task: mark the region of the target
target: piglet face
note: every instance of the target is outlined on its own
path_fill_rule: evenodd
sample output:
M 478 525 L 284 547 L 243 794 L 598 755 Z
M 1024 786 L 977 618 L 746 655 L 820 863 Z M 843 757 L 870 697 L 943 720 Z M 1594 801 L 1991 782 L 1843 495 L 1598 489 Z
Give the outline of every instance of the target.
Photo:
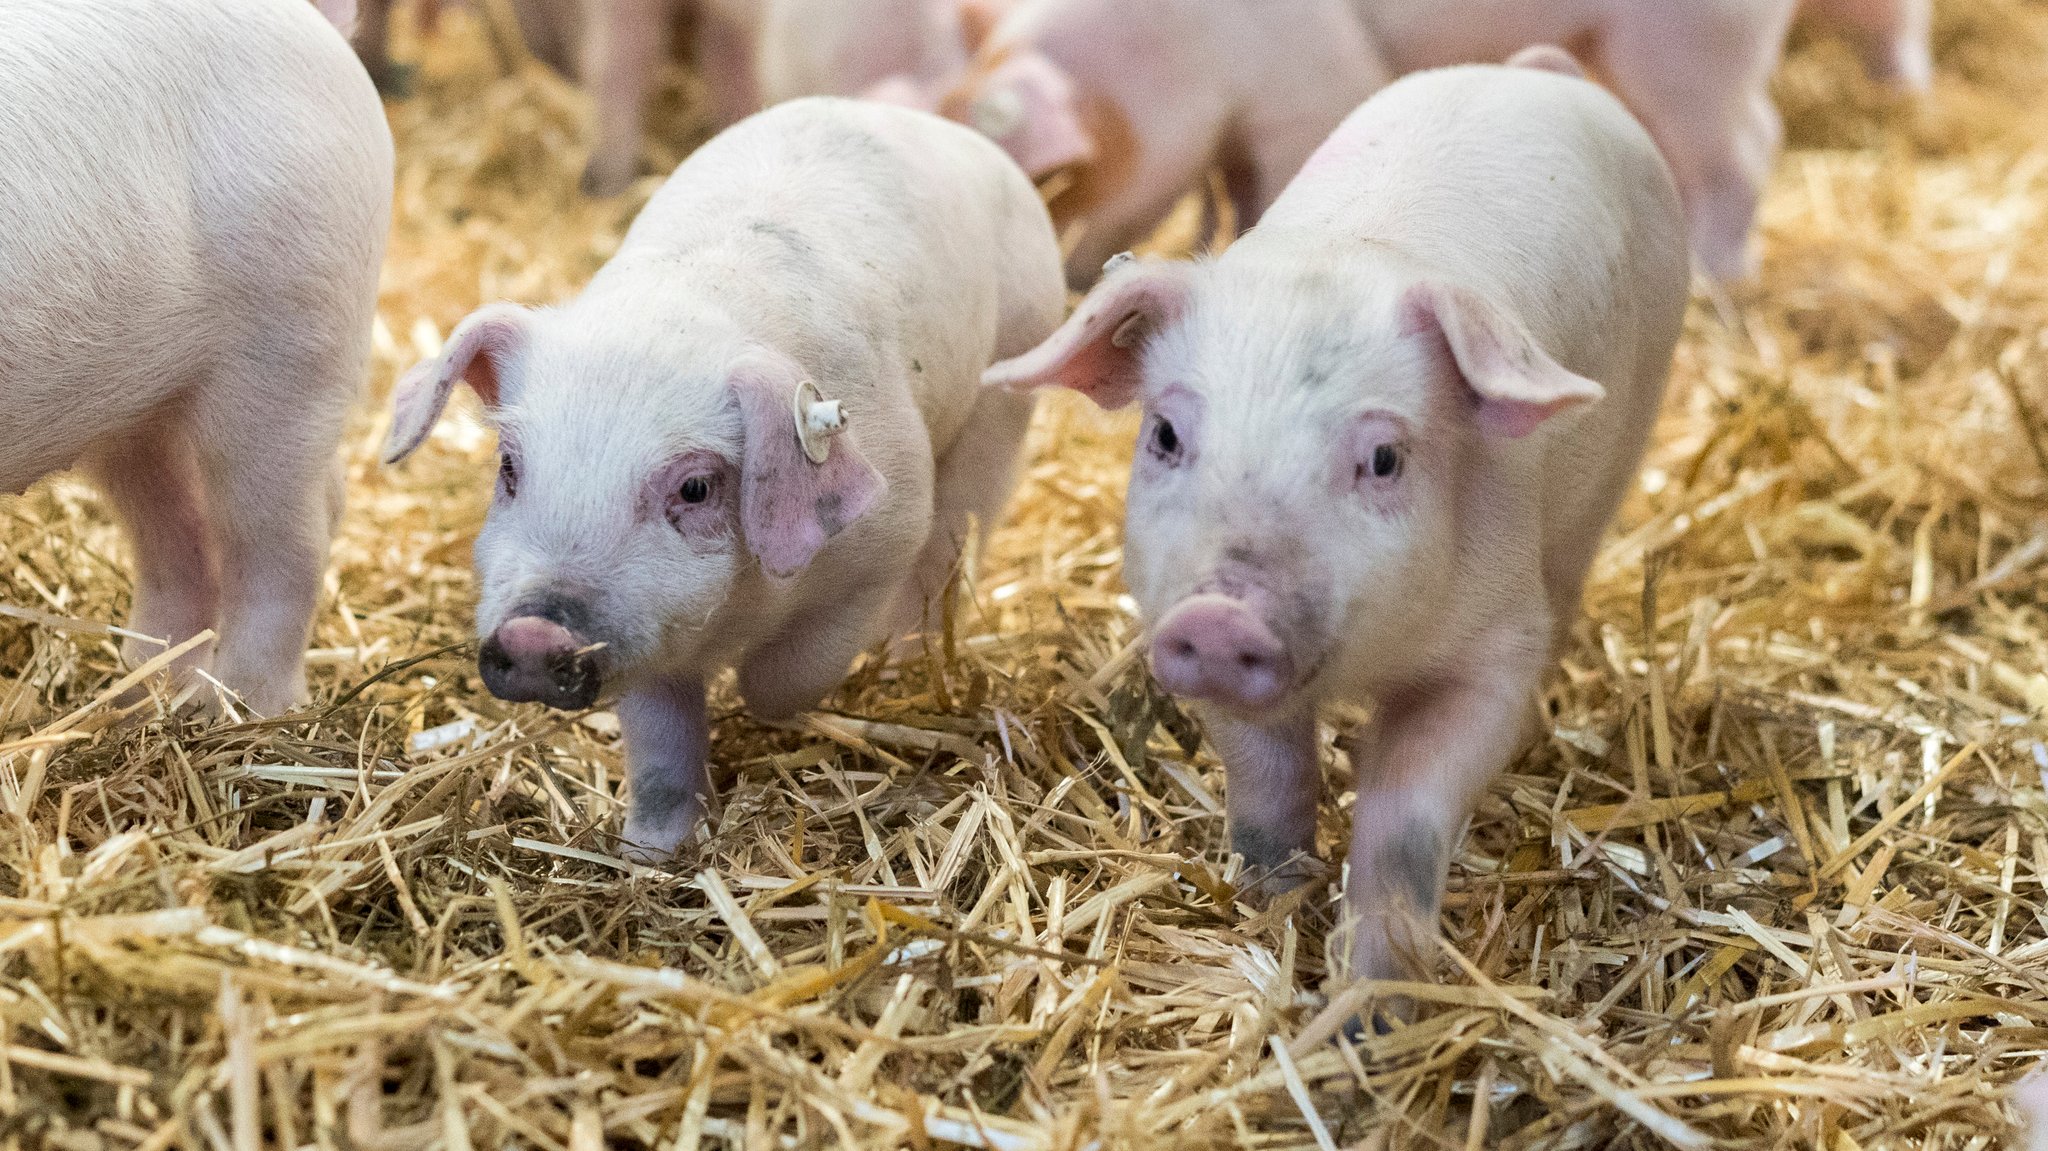
M 488 309 L 459 328 L 440 359 L 414 372 L 401 387 L 392 440 L 401 456 L 421 439 L 439 407 L 416 398 L 438 381 L 442 398 L 457 376 L 476 387 L 501 438 L 495 494 L 477 543 L 479 664 L 488 688 L 503 698 L 574 709 L 591 705 L 611 683 L 635 678 L 651 665 L 686 665 L 728 655 L 751 636 L 734 599 L 743 584 L 753 595 L 796 578 L 833 536 L 863 516 L 885 490 L 831 403 L 819 407 L 807 442 L 796 421 L 797 401 L 817 389 L 789 360 L 755 347 L 666 346 L 662 337 L 638 343 L 598 325 L 514 310 Z
M 1037 350 L 990 369 L 986 382 L 1011 389 L 1060 383 L 1113 408 L 1137 400 L 1144 408 L 1128 500 L 1124 575 L 1151 631 L 1154 673 L 1168 690 L 1250 716 L 1293 709 L 1333 687 L 1370 690 L 1412 675 L 1442 631 L 1449 590 L 1495 531 L 1475 513 L 1513 505 L 1515 494 L 1474 491 L 1474 454 L 1531 433 L 1553 415 L 1600 396 L 1599 387 L 1558 367 L 1513 319 L 1469 291 L 1312 263 L 1252 261 L 1193 267 L 1119 259 L 1067 323 Z
M 1311 325 L 1256 346 L 1210 326 L 1198 305 L 1180 330 L 1165 334 L 1148 360 L 1142 424 L 1132 472 L 1126 539 L 1126 578 L 1151 630 L 1154 675 L 1167 690 L 1249 716 L 1291 709 L 1361 650 L 1401 661 L 1418 601 L 1427 600 L 1449 530 L 1445 430 L 1431 422 L 1426 390 L 1361 388 L 1398 348 L 1374 349 Z
M 685 410 L 667 413 L 630 403 L 624 412 L 589 403 L 595 388 L 571 383 L 578 369 L 543 346 L 525 368 L 529 374 L 490 414 L 500 433 L 500 460 L 493 502 L 474 549 L 479 586 L 480 665 L 490 690 L 507 699 L 533 699 L 560 707 L 588 706 L 611 683 L 631 678 L 649 662 L 693 653 L 731 595 L 734 582 L 751 563 L 742 538 L 740 503 L 744 466 L 739 419 L 727 404 L 677 405 Z M 613 356 L 607 385 L 618 388 L 623 357 Z M 706 380 L 702 387 L 677 390 L 717 394 L 718 380 Z M 651 371 L 643 386 L 652 392 L 660 375 Z

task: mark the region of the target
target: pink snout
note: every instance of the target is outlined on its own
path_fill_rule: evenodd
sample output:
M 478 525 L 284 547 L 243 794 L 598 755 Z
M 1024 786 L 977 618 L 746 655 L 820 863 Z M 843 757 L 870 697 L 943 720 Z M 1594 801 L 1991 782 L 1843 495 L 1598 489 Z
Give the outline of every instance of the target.
M 1223 595 L 1203 594 L 1189 597 L 1172 609 L 1156 628 L 1152 641 L 1153 675 L 1166 690 L 1176 695 L 1211 701 L 1229 707 L 1256 709 L 1276 703 L 1290 687 L 1296 674 L 1293 660 L 1281 640 L 1243 601 Z
M 488 689 L 497 697 L 514 702 L 538 701 L 563 710 L 579 710 L 593 705 L 602 687 L 602 674 L 594 654 L 579 635 L 555 621 L 535 616 L 519 616 L 505 622 L 483 643 L 479 651 L 479 669 Z

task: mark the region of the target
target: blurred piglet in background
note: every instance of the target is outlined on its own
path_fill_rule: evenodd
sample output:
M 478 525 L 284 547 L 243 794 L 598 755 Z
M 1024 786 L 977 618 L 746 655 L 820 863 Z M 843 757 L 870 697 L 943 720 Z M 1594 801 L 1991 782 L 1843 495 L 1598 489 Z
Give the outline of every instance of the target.
M 921 104 L 922 94 L 955 83 L 967 71 L 971 45 L 979 41 L 1007 5 L 1007 0 L 760 0 L 760 34 L 755 57 L 761 97 L 767 106 L 807 95 L 873 96 L 901 103 Z
M 1356 787 L 1347 902 L 1357 921 L 1350 957 L 1353 975 L 1387 979 L 1430 957 L 1448 861 L 1475 800 L 1526 739 L 1555 642 L 1578 615 L 1581 586 L 1603 531 L 1635 473 L 1661 398 L 1689 293 L 1682 212 L 1666 165 L 1636 120 L 1556 48 L 1525 53 L 1529 67 L 1476 66 L 1423 73 L 1394 83 L 1346 119 L 1254 229 L 1211 262 L 1117 261 L 1060 331 L 1028 355 L 992 367 L 985 381 L 1008 390 L 1063 384 L 1113 409 L 1138 401 L 1145 412 L 1128 499 L 1125 577 L 1149 629 L 1153 674 L 1165 689 L 1193 701 L 1227 773 L 1232 843 L 1254 881 L 1286 886 L 1312 870 L 1319 794 L 1318 711 L 1324 700 L 1376 701 L 1373 723 L 1351 745 Z
M 582 183 L 586 192 L 600 196 L 620 193 L 641 174 L 639 159 L 645 108 L 680 29 L 684 29 L 705 90 L 711 124 L 722 129 L 763 106 L 811 95 L 857 96 L 884 84 L 935 83 L 957 79 L 966 69 L 972 21 L 988 22 L 1004 0 L 585 0 L 514 0 L 522 36 L 535 56 L 566 75 L 583 79 L 593 99 L 592 155 Z
M 989 525 L 1005 503 L 1033 405 L 1028 398 L 978 388 L 979 373 L 995 359 L 1024 352 L 1054 329 L 1065 306 L 1057 245 L 1037 191 L 987 139 L 937 118 L 884 104 L 812 97 L 746 119 L 693 153 L 639 215 L 616 255 L 571 304 L 550 311 L 491 304 L 463 321 L 439 355 L 401 382 L 387 457 L 401 460 L 424 440 L 460 379 L 477 391 L 502 439 L 497 496 L 477 543 L 482 677 L 497 696 L 578 709 L 616 689 L 632 784 L 625 850 L 642 858 L 666 857 L 696 828 L 709 798 L 705 679 L 730 665 L 752 710 L 779 717 L 816 705 L 868 645 L 918 628 L 949 583 L 971 520 Z
M 1240 227 L 1252 225 L 1331 129 L 1390 77 L 1345 0 L 1266 0 L 1252 4 L 1192 0 L 1023 0 L 981 37 L 966 76 L 944 86 L 885 89 L 887 95 L 921 104 L 974 127 L 1001 144 L 1034 180 L 1067 169 L 1073 180 L 1052 199 L 1053 218 L 1070 244 L 1069 283 L 1083 289 L 1095 280 L 1106 257 L 1142 240 L 1163 222 L 1181 196 L 1201 187 L 1210 170 L 1221 170 Z
M 44 475 L 82 462 L 127 530 L 137 564 L 131 630 L 175 644 L 214 628 L 219 638 L 181 661 L 185 668 L 206 668 L 256 712 L 275 715 L 305 697 L 303 656 L 342 499 L 336 453 L 346 414 L 363 381 L 392 196 L 393 146 L 373 84 L 323 10 L 345 19 L 347 5 L 245 0 L 0 0 L 0 293 L 0 491 L 18 492 Z M 128 641 L 126 657 L 143 661 L 166 651 L 162 643 Z
M 1570 44 L 1642 119 L 1670 163 L 1691 224 L 1692 247 L 1704 271 L 1720 281 L 1739 280 L 1753 269 L 1748 242 L 1760 194 L 1777 158 L 1784 129 L 1769 92 L 1799 0 L 1350 0 L 1397 72 L 1503 59 L 1529 43 Z M 1927 44 L 1930 0 L 1808 0 L 1818 18 L 1853 35 L 1878 73 L 1911 88 L 1924 88 L 1932 69 Z

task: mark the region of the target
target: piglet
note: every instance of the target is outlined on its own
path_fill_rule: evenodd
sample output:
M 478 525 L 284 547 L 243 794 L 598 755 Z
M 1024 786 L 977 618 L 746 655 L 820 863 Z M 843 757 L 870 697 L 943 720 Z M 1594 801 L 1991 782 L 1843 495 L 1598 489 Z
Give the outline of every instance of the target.
M 587 195 L 610 196 L 624 192 L 641 173 L 640 148 L 647 106 L 682 28 L 690 29 L 690 49 L 705 84 L 710 121 L 723 128 L 755 110 L 758 104 L 753 58 L 763 0 L 526 0 L 513 0 L 512 8 L 528 52 L 562 75 L 582 81 L 591 95 L 591 154 L 580 184 Z
M 969 73 L 927 103 L 996 139 L 1034 179 L 1069 169 L 1073 181 L 1052 200 L 1055 223 L 1070 237 L 1069 282 L 1081 289 L 1093 281 L 1106 257 L 1141 240 L 1160 225 L 1181 196 L 1200 187 L 1211 169 L 1221 169 L 1240 226 L 1253 224 L 1332 127 L 1388 79 L 1388 71 L 1345 0 L 1022 0 L 981 41 Z
M 966 73 L 974 27 L 993 19 L 989 0 L 762 0 L 756 61 L 761 97 L 769 105 L 808 95 L 870 95 L 916 105 L 919 95 L 958 81 Z
M 1646 125 L 1670 164 L 1690 221 L 1692 246 L 1704 271 L 1723 282 L 1740 279 L 1754 268 L 1747 246 L 1760 195 L 1782 143 L 1782 123 L 1768 93 L 1798 0 L 1351 0 L 1396 72 L 1500 60 L 1528 44 L 1569 44 L 1594 66 Z
M 1668 170 L 1650 138 L 1620 104 L 1550 48 L 1522 67 L 1476 66 L 1421 73 L 1396 82 L 1349 116 L 1249 234 L 1211 261 L 1190 264 L 1120 258 L 1053 338 L 1024 357 L 994 366 L 984 380 L 1008 390 L 1064 384 L 1113 409 L 1138 401 L 1145 411 L 1129 490 L 1125 577 L 1145 620 L 1156 681 L 1193 704 L 1227 769 L 1230 840 L 1253 878 L 1277 887 L 1309 869 L 1320 786 L 1317 722 L 1324 701 L 1376 701 L 1373 723 L 1351 745 L 1356 788 L 1348 887 L 1354 975 L 1395 978 L 1418 951 L 1428 959 L 1449 858 L 1474 801 L 1525 739 L 1555 642 L 1574 618 L 1595 547 L 1635 472 L 1661 398 L 1687 300 L 1689 275 L 1681 210 Z
M 488 305 L 458 325 L 438 357 L 409 373 L 398 390 L 387 457 L 396 462 L 420 445 L 460 379 L 483 400 L 503 448 L 496 497 L 476 544 L 481 675 L 496 696 L 575 710 L 615 691 L 632 784 L 624 850 L 643 859 L 668 856 L 695 828 L 708 803 L 705 679 L 729 665 L 754 712 L 782 717 L 817 704 L 865 647 L 918 626 L 949 582 L 971 519 L 988 525 L 1004 504 L 1032 407 L 1029 398 L 979 389 L 979 373 L 997 357 L 1019 354 L 1052 332 L 1065 305 L 1057 245 L 1036 190 L 994 146 L 971 131 L 915 110 L 827 97 L 780 104 L 716 136 L 683 164 L 638 217 L 617 253 L 573 302 L 554 310 Z
M 303 655 L 341 500 L 335 450 L 365 369 L 391 200 L 393 149 L 376 91 L 342 35 L 311 3 L 273 0 L 0 0 L 0 282 L 0 491 L 17 492 L 47 473 L 83 463 L 127 530 L 137 568 L 130 630 L 174 644 L 213 628 L 219 642 L 185 663 L 207 668 L 258 713 L 280 713 L 305 695 Z M 130 660 L 161 654 L 162 643 L 129 641 Z

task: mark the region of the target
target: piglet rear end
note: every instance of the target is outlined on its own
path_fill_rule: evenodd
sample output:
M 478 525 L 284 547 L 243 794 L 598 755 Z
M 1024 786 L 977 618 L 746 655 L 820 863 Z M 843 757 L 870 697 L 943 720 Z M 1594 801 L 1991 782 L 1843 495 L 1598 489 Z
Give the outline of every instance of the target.
M 309 3 L 274 0 L 0 0 L 0 490 L 17 491 L 54 470 L 85 464 L 127 529 L 138 567 L 131 629 L 173 643 L 216 628 L 218 647 L 193 656 L 260 713 L 280 712 L 304 695 L 303 653 L 340 504 L 335 448 L 364 371 L 391 198 L 392 145 L 374 87 L 339 32 Z M 157 655 L 160 644 L 131 642 L 131 659 Z

